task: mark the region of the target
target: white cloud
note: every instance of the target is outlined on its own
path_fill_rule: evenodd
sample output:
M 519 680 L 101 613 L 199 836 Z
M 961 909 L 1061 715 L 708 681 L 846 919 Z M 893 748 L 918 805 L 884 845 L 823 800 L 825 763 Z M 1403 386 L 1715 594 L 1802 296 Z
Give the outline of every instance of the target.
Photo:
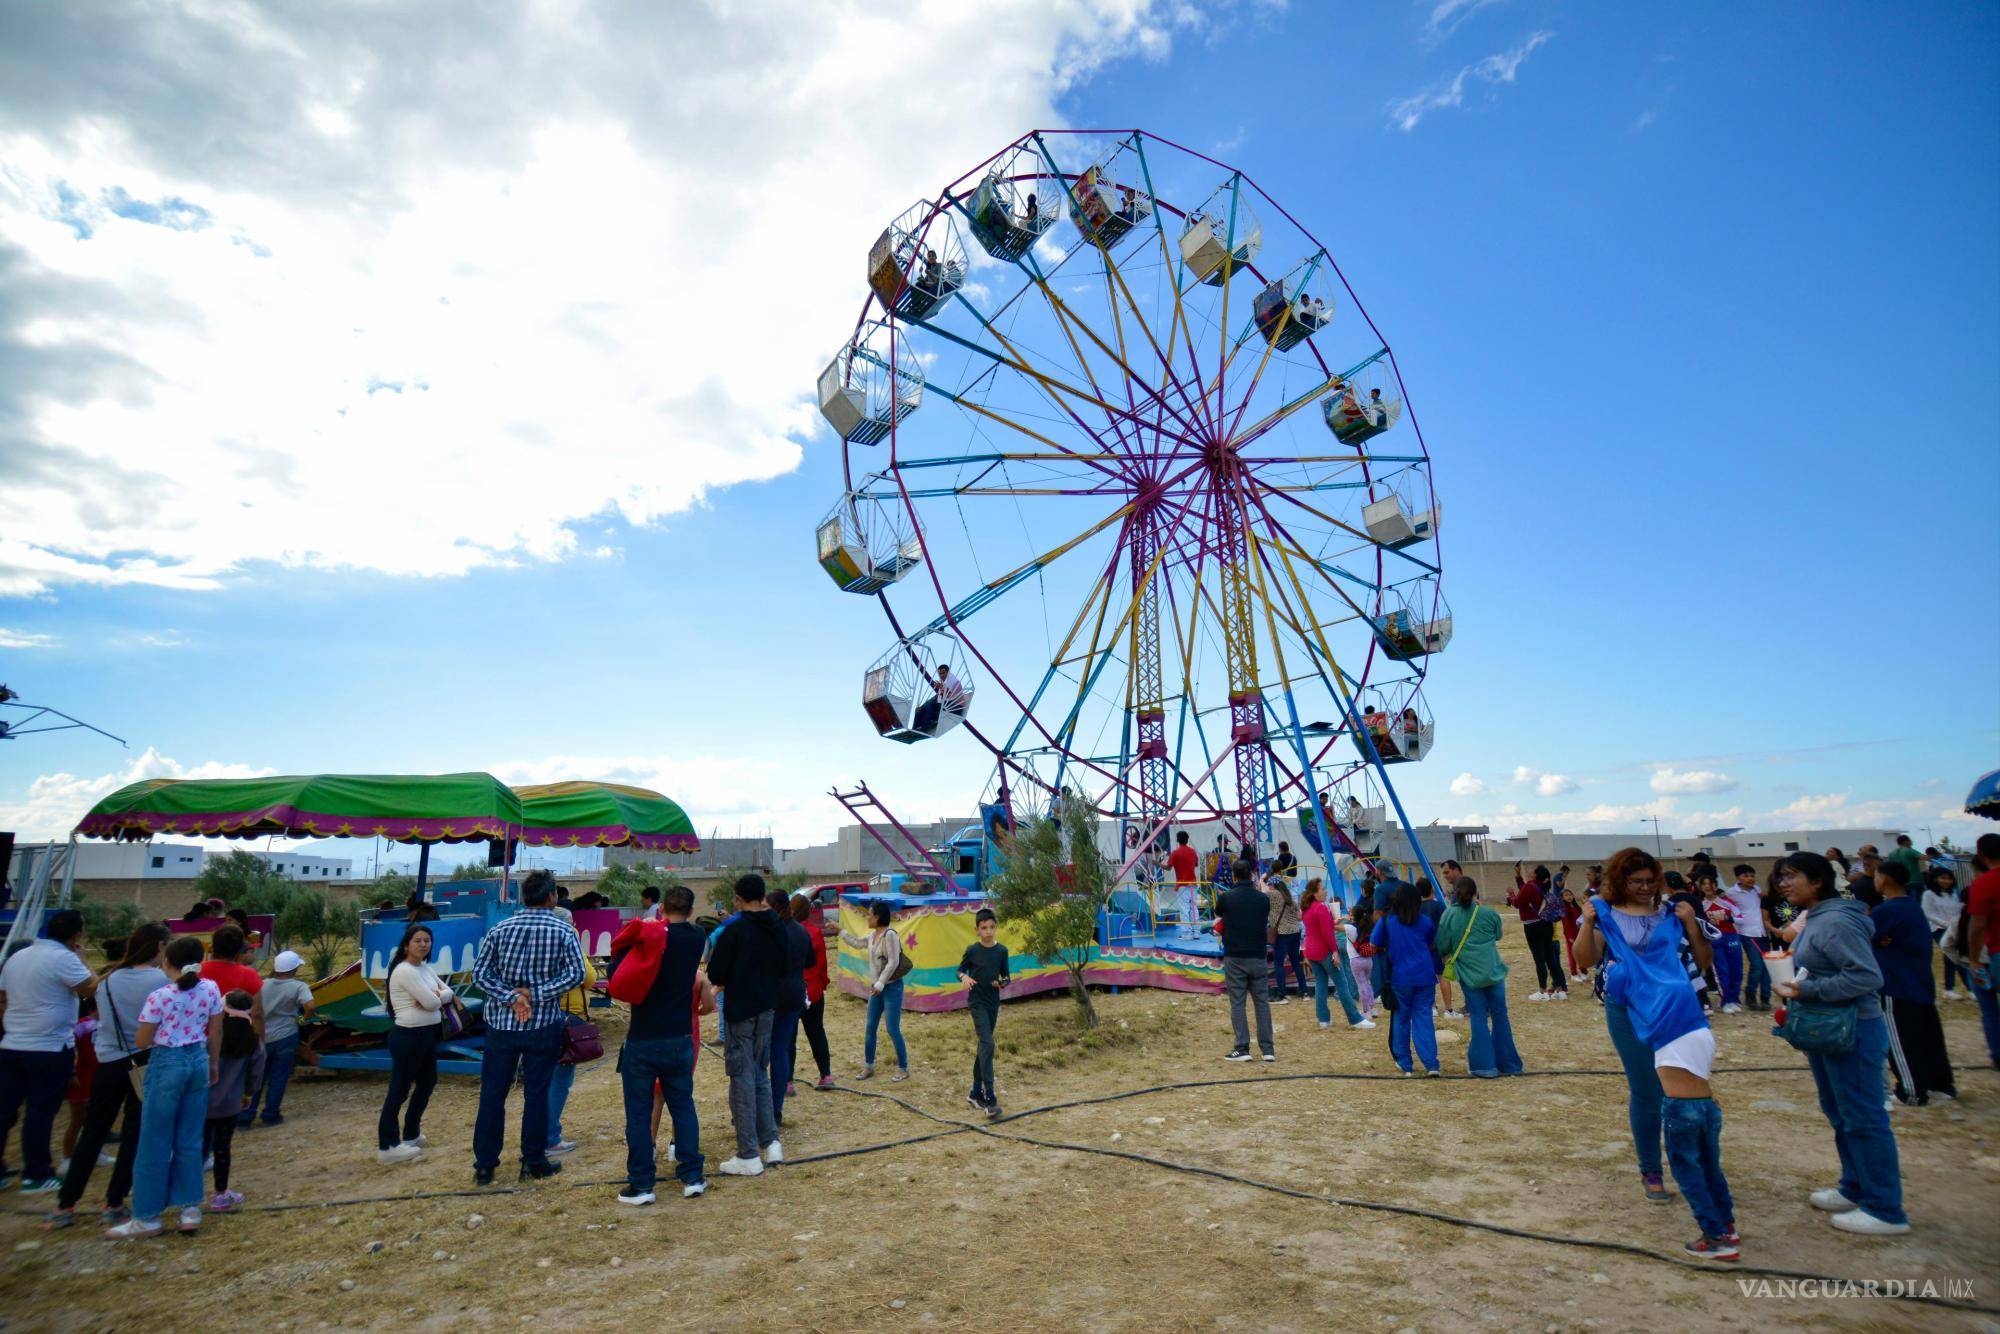
M 1558 773 L 1548 773 L 1527 765 L 1519 765 L 1513 770 L 1512 781 L 1518 785 L 1533 785 L 1537 794 L 1544 797 L 1560 796 L 1576 790 L 1581 785 L 1569 776 Z
M 1503 0 L 1434 0 L 1422 34 L 1425 44 L 1434 45 L 1448 37 L 1466 21 L 1481 10 L 1503 2 Z
M 1706 770 L 1677 770 L 1669 766 L 1659 766 L 1649 780 L 1650 789 L 1657 793 L 1706 794 L 1733 790 L 1739 786 L 1737 780 L 1727 774 Z
M 1412 131 L 1429 112 L 1462 106 L 1467 84 L 1474 81 L 1495 87 L 1515 81 L 1520 66 L 1532 52 L 1552 38 L 1553 32 L 1537 31 L 1518 46 L 1508 51 L 1496 53 L 1463 67 L 1452 79 L 1391 103 L 1388 110 L 1391 121 L 1406 133 Z
M 41 633 L 21 631 L 0 627 L 0 648 L 15 649 L 32 649 L 60 647 L 60 640 L 54 636 Z
M 39 776 L 30 783 L 25 800 L 13 803 L 0 803 L 0 828 L 15 829 L 24 840 L 63 838 L 97 801 L 129 783 L 154 778 L 240 778 L 272 774 L 275 770 L 214 761 L 188 766 L 149 747 L 144 753 L 122 769 L 92 777 L 61 773 Z
M 1822 820 L 1847 806 L 1853 792 L 1849 791 L 1840 793 L 1806 794 L 1773 812 L 1775 816 L 1797 820 L 1811 821 Z
M 1450 790 L 1454 796 L 1467 797 L 1478 795 L 1487 791 L 1487 785 L 1470 772 L 1463 772 L 1451 781 Z
M 12 467 L 0 504 L 0 597 L 83 583 L 212 588 L 248 561 L 447 577 L 487 564 L 564 559 L 595 547 L 577 532 L 594 515 L 645 524 L 697 504 L 710 489 L 782 475 L 800 463 L 802 442 L 826 443 L 809 389 L 862 302 L 865 250 L 888 218 L 1029 126 L 1059 123 L 1057 98 L 1110 59 L 1164 55 L 1175 29 L 1202 25 L 1193 6 L 1147 0 L 1019 0 L 1006 8 L 935 6 L 902 21 L 866 3 L 799 3 L 750 6 L 524 7 L 473 20 L 454 10 L 135 6 L 123 16 L 54 9 L 11 54 L 48 75 L 0 89 L 0 275 L 13 297 L 0 337 L 1 444 Z

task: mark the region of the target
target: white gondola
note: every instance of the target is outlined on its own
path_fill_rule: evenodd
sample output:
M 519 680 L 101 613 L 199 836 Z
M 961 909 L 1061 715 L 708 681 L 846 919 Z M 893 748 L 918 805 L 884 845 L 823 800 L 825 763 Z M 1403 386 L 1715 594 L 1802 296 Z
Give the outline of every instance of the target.
M 880 301 L 895 314 L 914 320 L 922 320 L 964 283 L 967 265 L 963 241 L 950 215 L 921 200 L 893 221 L 872 246 L 868 261 L 868 283 Z
M 907 744 L 944 735 L 965 720 L 973 701 L 974 685 L 967 668 L 967 656 L 959 640 L 944 632 L 933 631 L 894 643 L 864 674 L 863 707 L 879 735 Z
M 1070 218 L 1086 240 L 1109 249 L 1130 234 L 1135 227 L 1151 220 L 1154 209 L 1152 198 L 1133 184 L 1119 180 L 1116 158 L 1123 148 L 1088 168 L 1071 183 L 1067 194 Z
M 1202 207 L 1189 214 L 1179 241 L 1184 266 L 1197 282 L 1220 287 L 1229 275 L 1252 262 L 1262 245 L 1261 227 L 1239 183 L 1241 178 L 1234 178 L 1219 188 Z
M 1331 322 L 1335 308 L 1330 259 L 1321 251 L 1300 262 L 1285 276 L 1274 280 L 1258 293 L 1253 310 L 1254 324 L 1260 334 L 1279 351 L 1288 350 L 1312 337 Z
M 1420 761 L 1428 755 L 1435 738 L 1434 720 L 1420 692 L 1413 690 L 1399 699 L 1391 688 L 1369 687 L 1358 693 L 1355 702 L 1357 726 L 1351 731 L 1356 750 L 1365 760 L 1370 744 L 1385 765 Z
M 1436 537 L 1438 515 L 1427 480 L 1419 474 L 1405 473 L 1387 488 L 1388 493 L 1367 503 L 1363 509 L 1363 522 L 1370 536 L 1379 544 L 1393 550 L 1402 550 Z
M 966 206 L 973 235 L 991 257 L 1007 262 L 1019 261 L 1058 220 L 1061 210 L 1058 196 L 1064 192 L 1059 182 L 1046 175 L 1046 166 L 1036 149 L 1022 146 L 1003 156 L 988 172 Z
M 884 439 L 893 425 L 921 404 L 923 381 L 915 356 L 902 336 L 880 321 L 864 327 L 831 361 L 818 380 L 818 400 L 823 416 L 843 439 L 853 444 L 870 445 Z
M 1452 615 L 1433 578 L 1426 577 L 1384 595 L 1384 613 L 1376 624 L 1376 639 L 1385 654 L 1396 661 L 1412 661 L 1444 650 L 1452 636 Z
M 852 492 L 843 496 L 816 528 L 817 562 L 841 590 L 859 594 L 874 594 L 898 581 L 923 560 L 923 546 L 906 511 L 860 493 Z

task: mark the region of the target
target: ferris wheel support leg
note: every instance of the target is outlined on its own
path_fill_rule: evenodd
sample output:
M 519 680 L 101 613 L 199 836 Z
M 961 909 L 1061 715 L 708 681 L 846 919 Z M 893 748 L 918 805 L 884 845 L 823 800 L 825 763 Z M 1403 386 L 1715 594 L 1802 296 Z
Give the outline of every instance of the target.
M 1326 822 L 1325 813 L 1311 782 L 1312 766 L 1295 701 L 1294 693 L 1288 680 L 1284 688 L 1284 699 L 1290 726 L 1289 731 L 1299 756 L 1302 774 L 1306 779 L 1307 798 L 1311 808 L 1328 879 L 1338 881 L 1345 890 L 1345 881 L 1335 870 L 1333 860 L 1334 844 Z

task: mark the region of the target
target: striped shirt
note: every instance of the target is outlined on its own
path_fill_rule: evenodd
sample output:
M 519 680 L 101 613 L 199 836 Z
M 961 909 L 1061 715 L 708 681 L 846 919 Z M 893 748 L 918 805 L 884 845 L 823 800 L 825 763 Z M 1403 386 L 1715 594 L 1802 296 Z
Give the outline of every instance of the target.
M 496 925 L 483 939 L 472 978 L 487 998 L 483 1016 L 487 1027 L 503 1031 L 522 1031 L 542 1028 L 559 1022 L 561 996 L 584 983 L 586 967 L 577 931 L 553 911 L 526 908 Z M 533 1008 L 526 1023 L 516 1018 L 511 998 L 518 989 L 527 991 Z

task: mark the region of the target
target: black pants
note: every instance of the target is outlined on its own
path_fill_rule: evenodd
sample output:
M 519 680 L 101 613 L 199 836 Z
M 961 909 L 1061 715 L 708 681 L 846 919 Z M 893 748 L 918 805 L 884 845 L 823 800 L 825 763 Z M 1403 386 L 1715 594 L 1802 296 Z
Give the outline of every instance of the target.
M 819 1000 L 815 1001 L 802 1012 L 801 1021 L 821 1079 L 831 1076 L 830 1051 L 824 1024 L 824 995 Z
M 237 1127 L 237 1113 L 232 1112 L 224 1116 L 207 1118 L 204 1127 L 204 1153 L 213 1155 L 214 1190 L 219 1194 L 227 1190 L 231 1172 L 233 1138 Z
M 974 1000 L 969 1007 L 977 1042 L 972 1074 L 972 1091 L 990 1100 L 998 1100 L 994 1083 L 994 1033 L 998 1012 L 998 1003 L 983 1003 Z
M 1524 923 L 1524 934 L 1537 971 L 1538 989 L 1544 992 L 1567 991 L 1567 982 L 1555 939 L 1555 926 L 1554 922 L 1535 921 Z
M 438 1025 L 407 1027 L 399 1025 L 391 1028 L 388 1037 L 388 1048 L 392 1061 L 391 1077 L 378 1121 L 378 1149 L 388 1149 L 417 1137 L 421 1132 L 422 1118 L 438 1077 L 438 1048 L 441 1029 Z M 400 1132 L 398 1126 L 399 1111 L 401 1115 Z
M 1956 1089 L 1936 1004 L 1891 997 L 1886 1013 L 1890 1024 L 1890 1064 L 1899 1101 L 1925 1103 L 1934 1091 L 1956 1096 Z
M 141 1102 L 131 1091 L 131 1058 L 100 1063 L 95 1073 L 79 1138 L 58 1196 L 58 1208 L 73 1209 L 82 1197 L 113 1126 L 123 1120 L 116 1160 L 105 1196 L 107 1208 L 121 1207 L 130 1192 L 134 1162 L 138 1148 Z
M 63 1105 L 73 1070 L 73 1051 L 67 1048 L 56 1052 L 0 1050 L 0 1148 L 19 1117 L 22 1125 L 20 1145 L 24 1163 L 24 1180 L 45 1180 L 55 1175 L 49 1147 L 56 1114 Z M 4 1170 L 4 1156 L 0 1156 L 0 1170 Z

